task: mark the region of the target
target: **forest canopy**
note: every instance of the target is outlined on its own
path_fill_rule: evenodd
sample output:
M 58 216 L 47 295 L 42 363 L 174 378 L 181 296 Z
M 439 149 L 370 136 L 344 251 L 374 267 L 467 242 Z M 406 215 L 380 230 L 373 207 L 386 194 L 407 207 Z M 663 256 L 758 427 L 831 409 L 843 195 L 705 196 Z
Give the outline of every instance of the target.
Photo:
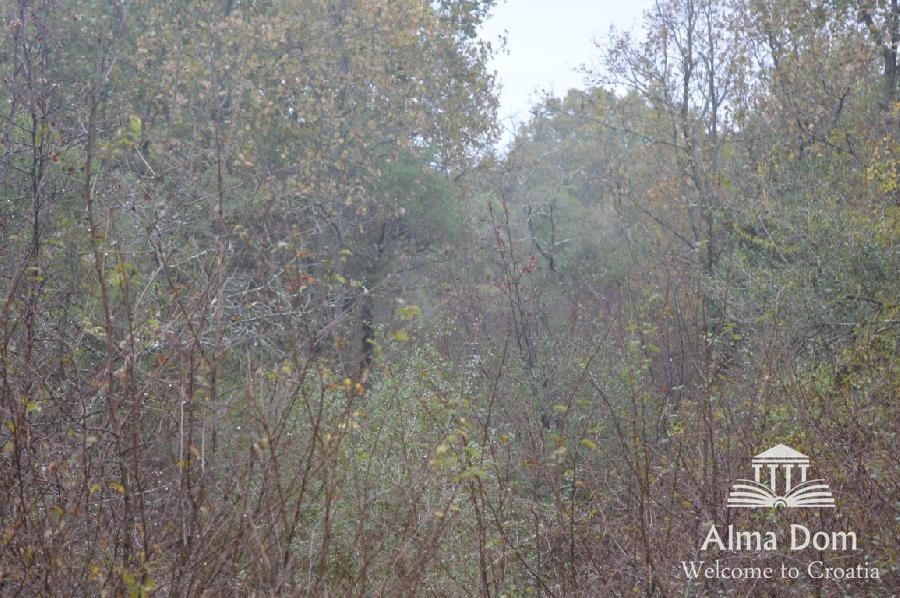
M 767 581 L 771 595 L 890 595 L 898 586 L 898 327 L 900 204 L 899 0 L 659 0 L 645 13 L 640 32 L 616 34 L 599 46 L 584 88 L 539 101 L 505 148 L 499 140 L 497 81 L 487 64 L 498 48 L 478 36 L 493 0 L 122 0 L 0 0 L 0 595 L 604 596 L 753 594 L 757 581 L 686 577 L 681 562 L 717 558 L 698 552 L 711 527 L 853 530 L 860 547 L 851 557 L 881 572 L 876 578 L 805 577 Z M 734 510 L 725 504 L 731 483 L 751 475 L 750 457 L 782 443 L 808 455 L 836 498 L 836 509 Z M 723 551 L 732 567 L 758 567 L 796 557 L 786 543 L 761 554 Z M 809 549 L 821 569 L 849 566 L 846 551 Z

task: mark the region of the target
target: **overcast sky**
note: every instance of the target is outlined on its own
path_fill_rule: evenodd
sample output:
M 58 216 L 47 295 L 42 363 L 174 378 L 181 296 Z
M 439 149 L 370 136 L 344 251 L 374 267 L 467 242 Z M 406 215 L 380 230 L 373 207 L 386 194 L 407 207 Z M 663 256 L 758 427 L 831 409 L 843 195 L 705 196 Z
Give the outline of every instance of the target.
M 580 65 L 595 63 L 599 54 L 593 41 L 607 39 L 611 24 L 620 29 L 638 29 L 642 12 L 651 5 L 651 0 L 498 0 L 491 17 L 483 27 L 482 38 L 492 42 L 505 32 L 507 36 L 507 52 L 496 56 L 491 65 L 497 72 L 501 87 L 500 118 L 508 139 L 516 123 L 526 119 L 531 105 L 540 98 L 542 91 L 549 91 L 558 96 L 564 95 L 571 87 L 583 87 L 583 75 L 576 71 Z

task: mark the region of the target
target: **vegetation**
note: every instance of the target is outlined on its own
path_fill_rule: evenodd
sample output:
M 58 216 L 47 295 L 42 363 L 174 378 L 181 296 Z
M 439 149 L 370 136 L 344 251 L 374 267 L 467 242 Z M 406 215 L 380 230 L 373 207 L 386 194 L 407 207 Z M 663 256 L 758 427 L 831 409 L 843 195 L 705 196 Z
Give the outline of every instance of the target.
M 0 595 L 438 595 L 442 596 L 755 594 L 755 580 L 686 579 L 679 563 L 695 559 L 711 524 L 764 525 L 773 521 L 852 530 L 860 537 L 859 560 L 881 570 L 881 578 L 772 580 L 766 593 L 792 595 L 888 595 L 897 589 L 900 477 L 897 461 L 900 187 L 897 60 L 900 14 L 897 0 L 803 2 L 799 0 L 660 0 L 646 15 L 641 36 L 620 35 L 599 48 L 592 86 L 541 102 L 505 152 L 497 150 L 495 84 L 486 65 L 493 49 L 476 35 L 493 3 L 479 0 L 229 0 L 217 1 L 2 0 L 0 78 Z M 812 456 L 838 500 L 837 510 L 729 511 L 724 504 L 731 481 L 747 476 L 750 456 L 782 441 Z M 777 552 L 728 554 L 741 567 L 797 558 L 781 545 Z M 846 553 L 819 550 L 812 558 L 841 567 Z

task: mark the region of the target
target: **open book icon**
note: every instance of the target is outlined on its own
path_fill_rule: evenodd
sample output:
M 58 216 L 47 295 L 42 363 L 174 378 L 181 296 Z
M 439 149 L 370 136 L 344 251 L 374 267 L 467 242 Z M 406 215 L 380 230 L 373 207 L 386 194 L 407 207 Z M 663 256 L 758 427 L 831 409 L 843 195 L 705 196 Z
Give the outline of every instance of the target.
M 807 480 L 810 458 L 785 444 L 778 444 L 751 458 L 755 480 L 740 479 L 734 484 L 729 494 L 727 503 L 728 507 L 749 508 L 796 507 L 819 508 L 835 508 L 835 500 L 824 479 Z
M 835 502 L 832 494 L 824 479 L 808 480 L 790 489 L 785 495 L 781 496 L 772 491 L 769 486 L 753 480 L 741 479 L 733 485 L 728 497 L 728 507 L 758 508 L 787 507 L 835 507 Z

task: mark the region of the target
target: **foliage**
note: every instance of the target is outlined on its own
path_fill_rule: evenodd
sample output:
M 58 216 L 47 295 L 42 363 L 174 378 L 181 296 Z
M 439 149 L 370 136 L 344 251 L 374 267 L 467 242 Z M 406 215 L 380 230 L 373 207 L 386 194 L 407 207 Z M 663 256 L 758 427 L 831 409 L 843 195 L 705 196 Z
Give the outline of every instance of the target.
M 492 2 L 344 0 L 98 3 L 94 0 L 5 2 L 0 45 L 5 113 L 0 140 L 0 593 L 36 595 L 600 595 L 753 594 L 752 581 L 684 580 L 677 563 L 692 559 L 709 524 L 753 519 L 725 509 L 725 488 L 745 470 L 748 456 L 780 441 L 814 454 L 840 501 L 839 516 L 866 541 L 866 559 L 884 573 L 880 580 L 798 582 L 791 593 L 888 595 L 896 584 L 896 498 L 898 223 L 897 3 L 665 0 L 646 13 L 643 36 L 613 35 L 587 88 L 541 102 L 504 155 L 494 150 L 496 97 L 479 28 Z M 821 560 L 835 565 L 846 555 L 825 551 Z

